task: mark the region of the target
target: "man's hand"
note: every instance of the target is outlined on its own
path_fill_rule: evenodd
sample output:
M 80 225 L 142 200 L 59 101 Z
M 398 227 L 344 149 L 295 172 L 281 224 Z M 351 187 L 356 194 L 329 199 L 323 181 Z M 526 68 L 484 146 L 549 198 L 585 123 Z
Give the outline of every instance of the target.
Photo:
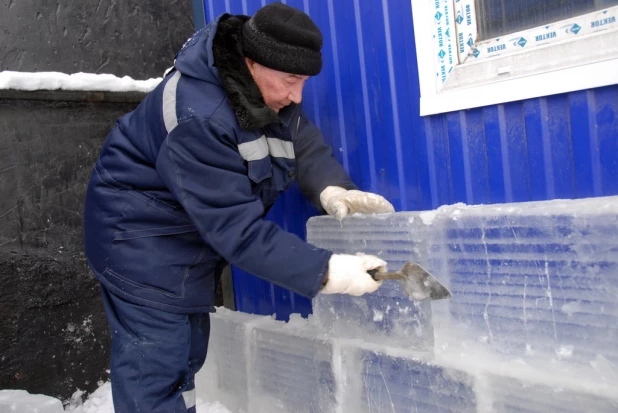
M 320 194 L 320 201 L 323 207 L 328 214 L 337 218 L 335 219 L 342 220 L 347 214 L 360 213 L 388 213 L 395 212 L 394 208 L 391 203 L 381 196 L 376 194 L 354 190 L 347 190 L 343 188 L 334 186 L 329 186 Z
M 328 273 L 326 279 L 326 283 L 320 293 L 327 294 L 347 294 L 355 296 L 359 296 L 376 291 L 381 286 L 382 281 L 377 282 L 366 272 L 375 269 L 379 269 L 379 271 L 386 271 L 386 262 L 374 256 L 360 254 L 356 256 L 352 255 L 341 255 L 335 254 L 330 257 Z

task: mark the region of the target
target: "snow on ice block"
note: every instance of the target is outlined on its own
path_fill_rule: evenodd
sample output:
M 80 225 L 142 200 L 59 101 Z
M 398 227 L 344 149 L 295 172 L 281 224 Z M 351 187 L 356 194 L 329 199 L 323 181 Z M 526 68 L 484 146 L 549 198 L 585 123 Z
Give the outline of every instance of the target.
M 345 407 L 344 411 L 368 413 L 390 412 L 397 413 L 419 412 L 430 413 L 476 413 L 477 411 L 473 377 L 457 369 L 441 367 L 432 362 L 428 353 L 415 356 L 398 354 L 392 355 L 383 353 L 380 349 L 374 350 L 356 348 L 342 344 L 342 363 L 345 379 L 341 398 Z
M 618 361 L 618 206 L 618 196 L 592 199 L 551 201 L 469 207 L 455 206 L 439 209 L 436 218 L 439 223 L 430 233 L 428 248 L 432 257 L 445 263 L 453 296 L 450 303 L 451 324 L 445 334 L 454 343 L 486 346 L 494 352 L 526 358 L 587 365 L 602 357 L 615 366 Z M 442 332 L 436 323 L 437 336 Z
M 37 394 L 31 394 L 23 390 L 0 390 L 0 413 L 32 412 L 33 413 L 63 413 L 64 409 L 61 401 L 53 397 Z
M 334 411 L 335 399 L 335 379 L 332 366 L 333 348 L 331 342 L 298 315 L 292 315 L 290 324 L 274 321 L 257 326 L 252 332 L 251 346 L 250 396 L 252 413 L 294 412 L 299 413 L 322 412 L 326 413 Z
M 215 397 L 233 411 L 248 411 L 249 375 L 248 362 L 250 358 L 249 351 L 249 342 L 251 329 L 256 325 L 267 322 L 274 322 L 271 318 L 232 311 L 224 308 L 217 308 L 217 312 L 211 315 L 211 331 L 209 345 L 208 358 L 214 359 L 217 391 Z
M 615 394 L 615 389 L 607 389 L 606 393 L 613 393 L 614 398 L 585 391 L 579 383 L 574 383 L 575 388 L 558 385 L 550 386 L 537 381 L 533 382 L 497 376 L 491 376 L 487 378 L 490 390 L 491 412 L 500 413 L 580 413 L 584 412 L 605 413 L 614 413 L 618 411 L 618 394 Z
M 399 281 L 385 281 L 382 287 L 374 293 L 358 297 L 343 295 L 318 295 L 313 301 L 313 312 L 316 319 L 322 327 L 340 337 L 361 337 L 367 341 L 386 342 L 392 345 L 398 343 L 403 346 L 418 349 L 427 349 L 433 345 L 433 332 L 431 324 L 431 305 L 427 302 L 414 302 L 404 293 Z M 418 213 L 397 213 L 384 215 L 353 215 L 340 222 L 330 217 L 315 217 L 310 219 L 307 226 L 307 238 L 309 243 L 336 253 L 349 254 L 364 253 L 378 256 L 386 261 L 392 270 L 400 270 L 406 261 L 413 260 L 422 265 L 427 263 L 426 243 L 427 227 Z

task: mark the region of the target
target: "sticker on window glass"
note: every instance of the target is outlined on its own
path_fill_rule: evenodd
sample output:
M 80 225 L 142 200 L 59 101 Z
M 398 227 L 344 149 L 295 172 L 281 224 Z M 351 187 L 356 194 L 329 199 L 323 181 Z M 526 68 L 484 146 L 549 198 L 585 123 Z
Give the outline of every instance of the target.
M 476 21 L 474 0 L 455 0 L 455 21 L 457 29 L 457 39 L 459 63 L 463 63 L 469 54 L 476 40 L 477 26 Z
M 479 60 L 543 45 L 584 36 L 593 33 L 608 29 L 617 28 L 618 7 L 613 7 L 608 9 L 590 13 L 547 25 L 480 42 L 474 45 L 470 50 L 466 59 Z
M 434 43 L 436 76 L 439 85 L 444 85 L 449 75 L 453 70 L 457 62 L 455 61 L 456 51 L 456 30 L 454 26 L 454 21 L 452 4 L 452 0 L 429 0 L 433 6 L 432 8 L 434 27 L 434 32 L 433 37 Z

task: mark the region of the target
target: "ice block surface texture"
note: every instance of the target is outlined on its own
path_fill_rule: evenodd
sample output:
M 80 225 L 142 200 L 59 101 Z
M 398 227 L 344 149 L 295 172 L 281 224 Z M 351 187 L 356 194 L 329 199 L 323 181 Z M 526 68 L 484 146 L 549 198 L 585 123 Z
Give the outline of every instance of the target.
M 330 340 L 321 338 L 322 334 L 312 328 L 304 321 L 298 320 L 298 325 L 293 327 L 274 322 L 257 327 L 253 331 L 251 339 L 251 364 L 252 368 L 251 387 L 252 411 L 260 413 L 289 412 L 293 411 L 298 413 L 325 412 L 335 411 L 335 379 L 332 366 L 333 354 L 333 345 Z
M 308 225 L 308 241 L 338 253 L 365 252 L 383 257 L 394 270 L 410 259 L 426 267 L 452 290 L 452 299 L 420 303 L 411 302 L 396 281 L 388 281 L 375 293 L 359 297 L 339 295 L 319 296 L 314 301 L 314 315 L 307 322 L 293 316 L 288 324 L 264 317 L 220 311 L 213 315 L 210 357 L 216 360 L 217 389 L 237 400 L 231 410 L 251 413 L 274 412 L 470 412 L 475 413 L 618 412 L 618 213 L 618 197 L 481 206 L 454 205 L 427 212 L 348 217 L 341 223 L 329 217 L 312 218 Z
M 249 411 L 250 343 L 252 329 L 255 324 L 267 322 L 267 318 L 232 311 L 221 308 L 217 309 L 217 313 L 211 315 L 211 331 L 207 358 L 214 361 L 215 370 L 211 373 L 217 377 L 214 381 L 217 388 L 218 399 L 234 411 Z M 213 379 L 208 381 L 212 383 Z
M 341 348 L 343 365 L 346 379 L 343 384 L 342 395 L 343 404 L 349 411 L 368 413 L 390 412 L 397 413 L 411 412 L 450 413 L 477 413 L 476 398 L 474 391 L 474 378 L 466 373 L 453 368 L 444 368 L 435 364 L 425 356 L 418 357 L 391 356 L 379 350 L 363 349 L 344 344 Z
M 429 232 L 429 252 L 444 263 L 453 297 L 450 301 L 450 311 L 454 325 L 458 326 L 457 338 L 466 342 L 486 345 L 496 352 L 533 359 L 539 357 L 552 360 L 587 365 L 602 357 L 615 364 L 618 360 L 618 231 L 618 203 L 614 197 L 589 200 L 537 202 L 496 206 L 469 207 L 452 210 Z
M 613 413 L 618 411 L 618 400 L 595 395 L 587 394 L 581 391 L 536 383 L 532 383 L 520 380 L 510 379 L 498 376 L 494 376 L 487 379 L 490 385 L 491 411 L 509 413 L 579 413 L 584 412 L 607 413 Z
M 329 217 L 312 218 L 308 224 L 308 241 L 337 253 L 363 252 L 377 255 L 389 262 L 389 268 L 396 269 L 407 260 L 414 260 L 425 266 L 452 290 L 453 296 L 448 305 L 448 329 L 437 334 L 459 344 L 488 347 L 491 351 L 512 356 L 534 357 L 589 366 L 600 357 L 614 364 L 618 362 L 618 273 L 618 197 L 579 200 L 563 200 L 482 206 L 453 205 L 428 212 L 381 215 L 352 216 L 341 223 Z M 318 296 L 314 301 L 314 314 L 321 323 L 340 336 L 391 337 L 411 347 L 432 346 L 434 330 L 441 324 L 432 322 L 430 304 L 410 302 L 396 282 L 387 283 L 375 293 L 358 298 L 343 296 Z
M 308 238 L 311 243 L 338 253 L 373 253 L 387 260 L 391 269 L 409 258 L 425 266 L 453 292 L 452 299 L 430 304 L 427 308 L 429 327 L 422 330 L 433 335 L 422 340 L 434 357 L 434 365 L 441 371 L 462 371 L 474 377 L 477 411 L 515 412 L 520 411 L 571 411 L 587 404 L 601 412 L 618 410 L 618 345 L 618 197 L 479 206 L 451 205 L 433 211 L 379 215 L 353 216 L 340 223 L 329 217 L 315 217 L 308 224 Z M 385 289 L 359 299 L 342 296 L 318 296 L 314 301 L 315 318 L 337 338 L 361 337 L 364 342 L 378 342 L 390 348 L 423 350 L 416 336 L 398 326 L 401 310 L 410 307 L 395 286 L 385 285 Z M 384 389 L 398 389 L 409 375 L 402 370 L 400 377 L 382 375 Z M 395 297 L 403 306 L 389 300 Z M 371 377 L 367 372 L 355 374 Z
M 361 337 L 369 341 L 395 343 L 420 350 L 431 348 L 433 344 L 433 332 L 431 322 L 431 305 L 426 302 L 413 302 L 404 292 L 399 281 L 385 281 L 380 289 L 374 293 L 358 297 L 343 295 L 318 295 L 313 301 L 313 312 L 320 325 L 339 336 L 354 338 Z M 406 261 L 413 260 L 422 265 L 427 263 L 427 227 L 417 213 L 400 213 L 375 216 L 352 216 L 341 222 L 329 217 L 317 217 L 310 220 L 307 227 L 307 241 L 314 245 L 341 254 L 365 253 L 378 256 L 388 263 L 389 270 L 400 270 Z

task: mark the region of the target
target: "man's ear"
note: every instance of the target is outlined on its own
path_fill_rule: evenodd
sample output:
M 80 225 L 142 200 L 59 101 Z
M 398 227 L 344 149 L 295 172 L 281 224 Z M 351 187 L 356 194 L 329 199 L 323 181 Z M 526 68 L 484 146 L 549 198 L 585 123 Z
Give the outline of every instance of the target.
M 245 57 L 245 61 L 250 70 L 252 70 L 255 64 L 255 61 L 247 57 Z

